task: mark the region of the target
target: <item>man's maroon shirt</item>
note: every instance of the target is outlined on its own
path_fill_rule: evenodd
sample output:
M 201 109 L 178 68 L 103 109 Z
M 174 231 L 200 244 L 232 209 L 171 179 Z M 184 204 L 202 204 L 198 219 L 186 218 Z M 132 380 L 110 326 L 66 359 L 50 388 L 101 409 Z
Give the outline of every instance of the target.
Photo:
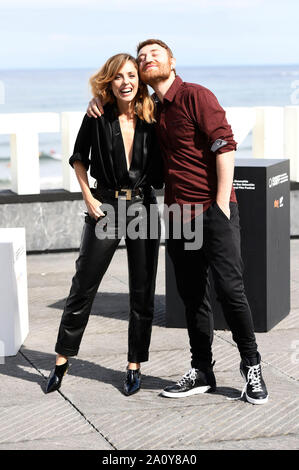
M 225 140 L 227 144 L 218 150 L 217 154 L 231 151 L 236 149 L 236 145 L 231 128 L 226 119 L 225 112 L 218 102 L 214 94 L 206 88 L 197 84 L 183 82 L 178 75 L 164 97 L 163 103 L 157 103 L 157 133 L 164 160 L 165 170 L 165 204 L 177 203 L 181 206 L 185 204 L 203 204 L 204 211 L 216 200 L 217 188 L 216 155 L 210 148 L 217 139 Z M 230 201 L 237 201 L 234 189 L 232 186 Z

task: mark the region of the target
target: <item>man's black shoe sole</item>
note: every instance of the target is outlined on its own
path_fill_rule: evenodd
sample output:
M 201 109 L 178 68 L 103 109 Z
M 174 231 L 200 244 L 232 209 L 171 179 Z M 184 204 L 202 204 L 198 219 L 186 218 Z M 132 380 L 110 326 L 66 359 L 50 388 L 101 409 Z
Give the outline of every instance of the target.
M 210 392 L 211 388 L 210 386 L 200 386 L 202 387 L 197 387 L 185 392 L 171 392 L 163 390 L 161 394 L 162 394 L 162 396 L 169 398 L 177 398 L 186 397 L 194 395 L 199 394 Z

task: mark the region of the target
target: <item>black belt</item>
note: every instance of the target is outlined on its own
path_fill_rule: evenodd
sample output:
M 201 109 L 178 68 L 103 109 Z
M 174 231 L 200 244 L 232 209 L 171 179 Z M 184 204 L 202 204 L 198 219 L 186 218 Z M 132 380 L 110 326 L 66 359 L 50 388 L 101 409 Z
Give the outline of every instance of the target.
M 142 197 L 143 196 L 143 192 L 141 188 L 131 189 L 126 188 L 116 189 L 118 190 L 112 189 L 100 188 L 96 188 L 96 189 L 93 194 L 98 194 L 105 197 L 106 196 L 110 198 L 117 199 L 119 198 L 122 199 L 130 200 L 134 197 L 138 196 Z

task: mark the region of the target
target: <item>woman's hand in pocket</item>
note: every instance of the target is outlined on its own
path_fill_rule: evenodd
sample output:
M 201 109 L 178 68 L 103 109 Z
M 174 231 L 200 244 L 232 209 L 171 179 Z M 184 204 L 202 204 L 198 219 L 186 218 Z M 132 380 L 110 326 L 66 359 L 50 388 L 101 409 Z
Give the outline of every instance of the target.
M 94 198 L 88 199 L 90 200 L 85 201 L 88 213 L 91 217 L 97 220 L 98 220 L 99 217 L 101 217 L 105 216 L 104 212 L 100 209 L 100 207 L 102 204 L 101 202 L 93 197 Z

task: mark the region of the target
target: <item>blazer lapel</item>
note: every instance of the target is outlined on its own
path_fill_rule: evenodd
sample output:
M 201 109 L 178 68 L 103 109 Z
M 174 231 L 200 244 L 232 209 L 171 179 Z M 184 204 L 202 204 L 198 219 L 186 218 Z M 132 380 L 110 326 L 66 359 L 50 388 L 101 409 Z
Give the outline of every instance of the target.
M 137 175 L 137 171 L 140 175 L 146 163 L 145 161 L 146 145 L 146 134 L 143 128 L 143 123 L 138 117 L 135 130 L 133 146 L 132 159 L 129 171 L 130 178 L 135 182 Z
M 114 154 L 115 150 L 114 146 L 115 134 L 117 134 L 116 123 L 118 120 L 113 106 L 109 104 L 104 107 L 104 118 L 103 122 L 104 126 L 105 141 L 107 146 L 107 159 L 109 163 L 110 171 L 111 176 L 113 180 L 113 184 L 116 189 L 117 186 L 118 177 L 117 170 L 117 165 L 115 165 L 115 161 Z

